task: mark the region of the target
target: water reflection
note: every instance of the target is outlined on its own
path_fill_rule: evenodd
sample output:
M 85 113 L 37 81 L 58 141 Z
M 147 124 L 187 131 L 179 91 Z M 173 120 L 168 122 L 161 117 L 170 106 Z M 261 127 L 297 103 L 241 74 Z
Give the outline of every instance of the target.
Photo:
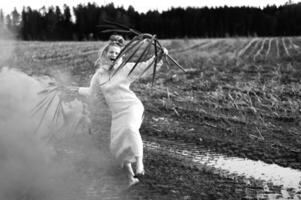
M 177 145 L 167 144 L 161 145 L 155 142 L 150 142 L 146 141 L 145 144 L 146 148 L 159 150 L 161 152 L 171 153 L 183 156 L 192 160 L 192 162 L 212 168 L 223 171 L 223 175 L 226 171 L 226 173 L 235 174 L 238 176 L 243 176 L 247 178 L 253 178 L 264 181 L 273 183 L 272 184 L 281 186 L 284 188 L 293 188 L 296 190 L 301 190 L 301 171 L 293 169 L 286 167 L 282 167 L 278 165 L 274 164 L 268 164 L 261 161 L 254 161 L 252 160 L 234 157 L 227 157 L 223 155 L 214 153 L 204 150 L 205 151 L 195 150 L 188 150 L 183 148 L 183 145 Z
M 275 164 L 268 164 L 261 161 L 254 161 L 252 160 L 233 157 L 226 157 L 222 155 L 207 154 L 203 156 L 195 156 L 192 160 L 201 164 L 211 165 L 212 167 L 228 171 L 231 173 L 235 173 L 239 175 L 242 175 L 248 178 L 252 178 L 251 177 L 269 182 L 271 182 L 275 185 L 282 185 L 286 188 L 294 188 L 298 189 L 300 185 L 299 184 L 301 177 L 301 171 L 289 168 L 282 167 Z

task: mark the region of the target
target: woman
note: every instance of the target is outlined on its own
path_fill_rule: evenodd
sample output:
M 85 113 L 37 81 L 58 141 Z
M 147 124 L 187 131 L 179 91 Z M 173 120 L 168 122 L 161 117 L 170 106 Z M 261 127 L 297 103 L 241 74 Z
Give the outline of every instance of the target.
M 142 103 L 130 88 L 130 84 L 140 76 L 147 66 L 153 62 L 155 58 L 154 56 L 148 60 L 139 64 L 130 76 L 128 75 L 135 63 L 128 63 L 112 77 L 112 73 L 120 64 L 122 60 L 115 61 L 124 44 L 124 39 L 118 35 L 114 35 L 110 37 L 109 44 L 105 46 L 96 62 L 99 66 L 92 78 L 89 87 L 79 87 L 77 92 L 81 95 L 88 96 L 98 91 L 102 93 L 111 111 L 112 116 L 111 127 L 111 133 L 110 150 L 115 157 L 127 171 L 130 186 L 139 182 L 139 180 L 135 176 L 144 174 L 143 156 L 143 145 L 141 136 L 139 131 L 142 121 L 144 108 Z M 134 174 L 132 164 L 136 164 L 136 169 Z M 168 53 L 166 49 L 162 49 L 164 54 Z M 158 67 L 163 64 L 160 60 Z

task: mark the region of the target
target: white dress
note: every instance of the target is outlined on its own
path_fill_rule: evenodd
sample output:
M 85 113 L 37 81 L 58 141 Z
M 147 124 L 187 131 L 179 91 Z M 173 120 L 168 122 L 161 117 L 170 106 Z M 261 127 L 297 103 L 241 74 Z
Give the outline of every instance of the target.
M 130 84 L 137 79 L 147 66 L 153 62 L 154 57 L 144 62 L 141 62 L 130 76 L 127 75 L 135 63 L 128 63 L 115 75 L 110 80 L 108 71 L 102 69 L 108 66 L 102 66 L 93 76 L 91 80 L 90 87 L 80 87 L 78 92 L 82 95 L 91 95 L 93 92 L 100 91 L 103 95 L 111 112 L 111 116 L 110 147 L 111 152 L 120 163 L 126 162 L 134 162 L 136 161 L 135 157 L 139 156 L 143 157 L 143 142 L 139 131 L 143 117 L 144 108 L 142 103 L 130 88 Z M 151 67 L 144 75 L 151 73 L 153 67 Z M 158 67 L 163 63 L 159 62 Z

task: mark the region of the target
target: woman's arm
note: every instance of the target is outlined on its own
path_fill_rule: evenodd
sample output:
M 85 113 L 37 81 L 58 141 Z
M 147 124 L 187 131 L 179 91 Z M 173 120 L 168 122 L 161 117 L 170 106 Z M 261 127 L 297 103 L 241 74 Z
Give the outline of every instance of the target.
M 136 63 L 128 63 L 127 65 L 128 72 L 130 72 L 131 72 L 131 77 L 132 76 L 136 78 L 144 77 L 148 76 L 152 74 L 154 70 L 156 56 L 152 56 L 151 58 L 143 62 L 139 62 L 136 67 L 135 64 Z M 162 55 L 160 61 L 157 57 L 157 61 L 156 70 L 159 70 L 163 64 L 162 57 L 163 57 Z M 162 49 L 163 56 L 168 54 L 168 50 L 165 48 Z M 131 71 L 134 66 L 135 66 L 135 68 L 132 72 Z
M 97 71 L 92 77 L 90 82 L 90 86 L 88 87 L 79 87 L 78 90 L 79 95 L 86 96 L 90 96 L 92 94 L 93 88 L 97 84 L 98 78 L 99 73 Z
M 145 77 L 152 74 L 153 73 L 153 69 L 155 65 L 155 56 L 152 56 L 151 58 L 143 62 L 139 62 L 135 68 L 132 72 L 131 71 L 132 69 L 135 65 L 135 63 L 127 63 L 127 66 L 126 66 L 128 73 L 131 72 L 131 74 L 131 76 L 136 77 L 134 78 Z M 163 64 L 162 57 L 161 57 L 160 61 L 158 58 L 157 61 L 156 70 L 159 70 Z M 166 55 L 168 54 L 168 50 L 165 48 L 163 48 L 163 56 L 164 54 Z
M 136 63 L 131 63 L 131 62 L 126 64 L 127 73 L 132 73 L 129 75 L 132 77 L 145 77 L 149 75 L 153 72 L 153 68 L 155 63 L 154 61 L 155 57 L 154 56 L 149 59 L 143 62 L 139 62 L 133 71 L 131 72 L 132 68 L 134 67 Z M 161 61 L 157 63 L 157 71 L 162 65 L 162 61 Z

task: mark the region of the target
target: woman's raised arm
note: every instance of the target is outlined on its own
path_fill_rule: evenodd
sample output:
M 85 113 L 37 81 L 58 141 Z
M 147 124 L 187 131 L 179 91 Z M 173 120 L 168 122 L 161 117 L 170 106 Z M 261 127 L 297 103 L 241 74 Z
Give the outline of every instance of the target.
M 155 56 L 152 56 L 151 58 L 143 62 L 139 62 L 133 71 L 132 69 L 135 65 L 135 63 L 127 63 L 127 66 L 126 66 L 128 73 L 131 73 L 131 77 L 133 74 L 133 77 L 146 77 L 152 74 L 153 73 L 153 69 L 155 64 Z M 157 59 L 157 63 L 156 70 L 159 70 L 163 64 L 163 63 L 162 59 L 158 60 Z M 164 48 L 163 49 L 163 54 L 168 54 L 168 50 Z
M 90 82 L 90 86 L 88 87 L 79 87 L 78 89 L 78 93 L 81 95 L 86 96 L 90 96 L 92 94 L 93 88 L 94 87 L 97 85 L 99 78 L 99 73 L 97 70 L 94 75 L 92 77 Z

